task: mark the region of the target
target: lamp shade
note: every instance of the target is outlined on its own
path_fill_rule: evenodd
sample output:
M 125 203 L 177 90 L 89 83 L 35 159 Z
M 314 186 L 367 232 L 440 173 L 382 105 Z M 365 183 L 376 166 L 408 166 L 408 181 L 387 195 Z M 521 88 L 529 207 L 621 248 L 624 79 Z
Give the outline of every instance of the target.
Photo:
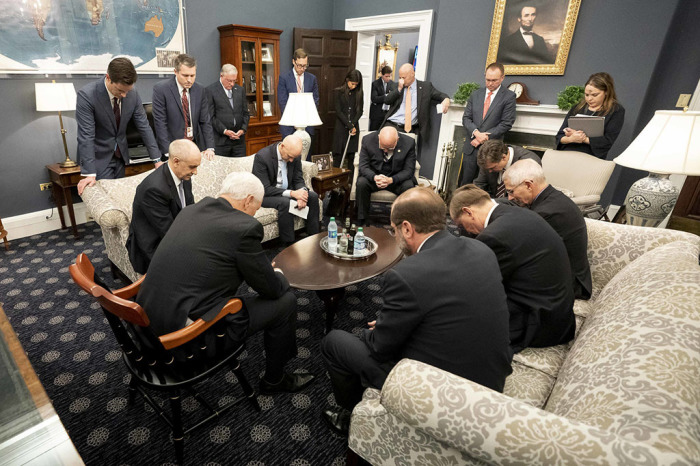
M 660 110 L 656 112 L 654 116 L 643 130 L 622 154 L 613 160 L 619 165 L 660 174 L 682 174 L 692 176 L 700 176 L 700 112 Z
M 323 124 L 318 114 L 312 93 L 290 93 L 285 109 L 279 124 L 285 126 L 291 126 L 299 128 L 304 128 L 308 126 L 318 126 Z
M 76 109 L 76 93 L 73 83 L 35 83 L 36 103 L 36 109 L 41 112 L 46 111 L 71 111 Z

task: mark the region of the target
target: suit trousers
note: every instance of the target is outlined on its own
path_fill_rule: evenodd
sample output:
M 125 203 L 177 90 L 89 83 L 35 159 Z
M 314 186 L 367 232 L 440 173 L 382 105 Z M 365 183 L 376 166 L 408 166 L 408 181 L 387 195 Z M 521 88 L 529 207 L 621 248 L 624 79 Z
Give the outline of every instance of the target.
M 332 330 L 321 342 L 321 353 L 330 378 L 336 403 L 347 410 L 352 410 L 357 403 L 361 400 L 364 389 L 369 387 L 381 389 L 390 371 L 395 365 L 397 361 L 379 362 L 373 358 L 367 345 L 357 336 L 342 330 Z
M 96 180 L 107 179 L 114 179 L 123 178 L 125 175 L 125 164 L 123 158 L 119 158 L 113 156 L 108 165 L 102 170 L 96 174 Z
M 463 154 L 462 169 L 462 174 L 460 184 L 460 186 L 473 183 L 473 181 L 477 176 L 479 172 L 479 168 L 477 163 L 477 159 L 478 147 L 473 149 L 470 154 Z M 470 149 L 473 146 L 469 145 Z M 466 141 L 465 145 L 469 143 Z
M 227 157 L 242 157 L 246 156 L 246 151 L 245 136 L 241 136 L 240 140 L 233 140 L 227 141 L 227 143 L 223 145 L 216 145 L 215 150 L 216 155 Z
M 369 180 L 360 174 L 357 180 L 356 192 L 357 210 L 357 215 L 358 221 L 366 221 L 369 217 L 370 202 L 371 194 L 380 190 L 375 184 L 374 180 Z M 409 179 L 399 184 L 395 183 L 391 184 L 385 189 L 397 195 L 397 196 L 414 187 L 413 179 Z
M 278 223 L 281 240 L 286 243 L 291 243 L 295 241 L 294 232 L 294 215 L 289 212 L 289 207 L 291 199 L 283 196 L 265 196 L 262 203 L 262 207 L 273 208 L 278 211 Z M 308 191 L 308 201 L 309 211 L 306 222 L 306 232 L 310 235 L 316 234 L 320 231 L 319 210 L 319 206 L 318 195 L 312 191 Z

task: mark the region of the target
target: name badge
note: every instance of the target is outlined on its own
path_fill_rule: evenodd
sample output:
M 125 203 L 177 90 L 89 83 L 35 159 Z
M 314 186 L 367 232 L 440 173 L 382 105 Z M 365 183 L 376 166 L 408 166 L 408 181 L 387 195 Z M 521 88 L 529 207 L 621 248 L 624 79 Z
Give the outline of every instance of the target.
M 188 126 L 186 130 L 186 137 L 189 138 L 193 138 L 193 127 L 189 126 Z

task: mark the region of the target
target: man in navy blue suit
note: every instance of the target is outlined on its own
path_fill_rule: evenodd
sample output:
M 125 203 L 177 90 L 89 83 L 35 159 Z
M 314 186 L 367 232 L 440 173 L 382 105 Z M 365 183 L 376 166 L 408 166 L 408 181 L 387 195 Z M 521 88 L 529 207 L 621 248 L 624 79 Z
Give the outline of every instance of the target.
M 308 65 L 308 56 L 304 49 L 300 48 L 294 51 L 293 58 L 293 69 L 280 75 L 277 90 L 278 102 L 281 114 L 283 115 L 288 99 L 290 93 L 305 92 L 312 92 L 317 108 L 319 104 L 319 95 L 317 79 L 314 75 L 306 72 Z M 295 131 L 294 127 L 280 125 L 280 132 L 284 138 Z M 313 137 L 314 133 L 313 127 L 307 127 L 306 130 L 309 135 Z
M 157 142 L 162 153 L 168 155 L 168 148 L 171 142 L 182 138 L 191 140 L 200 148 L 203 157 L 209 160 L 213 158 L 215 147 L 215 142 L 209 114 L 209 105 L 204 87 L 195 83 L 196 73 L 196 60 L 192 56 L 185 54 L 180 54 L 175 60 L 174 76 L 158 83 L 153 88 L 153 104 L 152 108 Z
M 78 145 L 77 152 L 83 178 L 78 184 L 78 191 L 81 196 L 85 187 L 94 185 L 97 179 L 111 179 L 124 177 L 125 163 L 129 162 L 128 146 L 126 138 L 126 128 L 129 121 L 133 120 L 147 148 L 150 158 L 159 165 L 161 155 L 150 127 L 138 92 L 134 90 L 134 85 L 138 77 L 134 67 L 130 60 L 122 57 L 113 59 L 108 66 L 106 76 L 87 85 L 78 91 L 76 104 L 77 138 Z

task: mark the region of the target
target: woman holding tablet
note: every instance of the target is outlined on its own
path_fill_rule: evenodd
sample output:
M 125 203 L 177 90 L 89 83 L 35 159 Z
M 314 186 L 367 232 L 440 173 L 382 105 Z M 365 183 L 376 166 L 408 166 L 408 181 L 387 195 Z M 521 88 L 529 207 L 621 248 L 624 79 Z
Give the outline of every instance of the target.
M 617 138 L 623 126 L 625 110 L 617 101 L 613 79 L 608 73 L 600 72 L 590 76 L 586 83 L 584 90 L 584 98 L 568 112 L 559 131 L 556 136 L 557 150 L 571 150 L 583 152 L 605 160 L 608 152 Z M 596 116 L 604 116 L 604 128 L 602 136 L 590 137 L 583 131 L 570 127 L 569 118 L 577 115 Z

